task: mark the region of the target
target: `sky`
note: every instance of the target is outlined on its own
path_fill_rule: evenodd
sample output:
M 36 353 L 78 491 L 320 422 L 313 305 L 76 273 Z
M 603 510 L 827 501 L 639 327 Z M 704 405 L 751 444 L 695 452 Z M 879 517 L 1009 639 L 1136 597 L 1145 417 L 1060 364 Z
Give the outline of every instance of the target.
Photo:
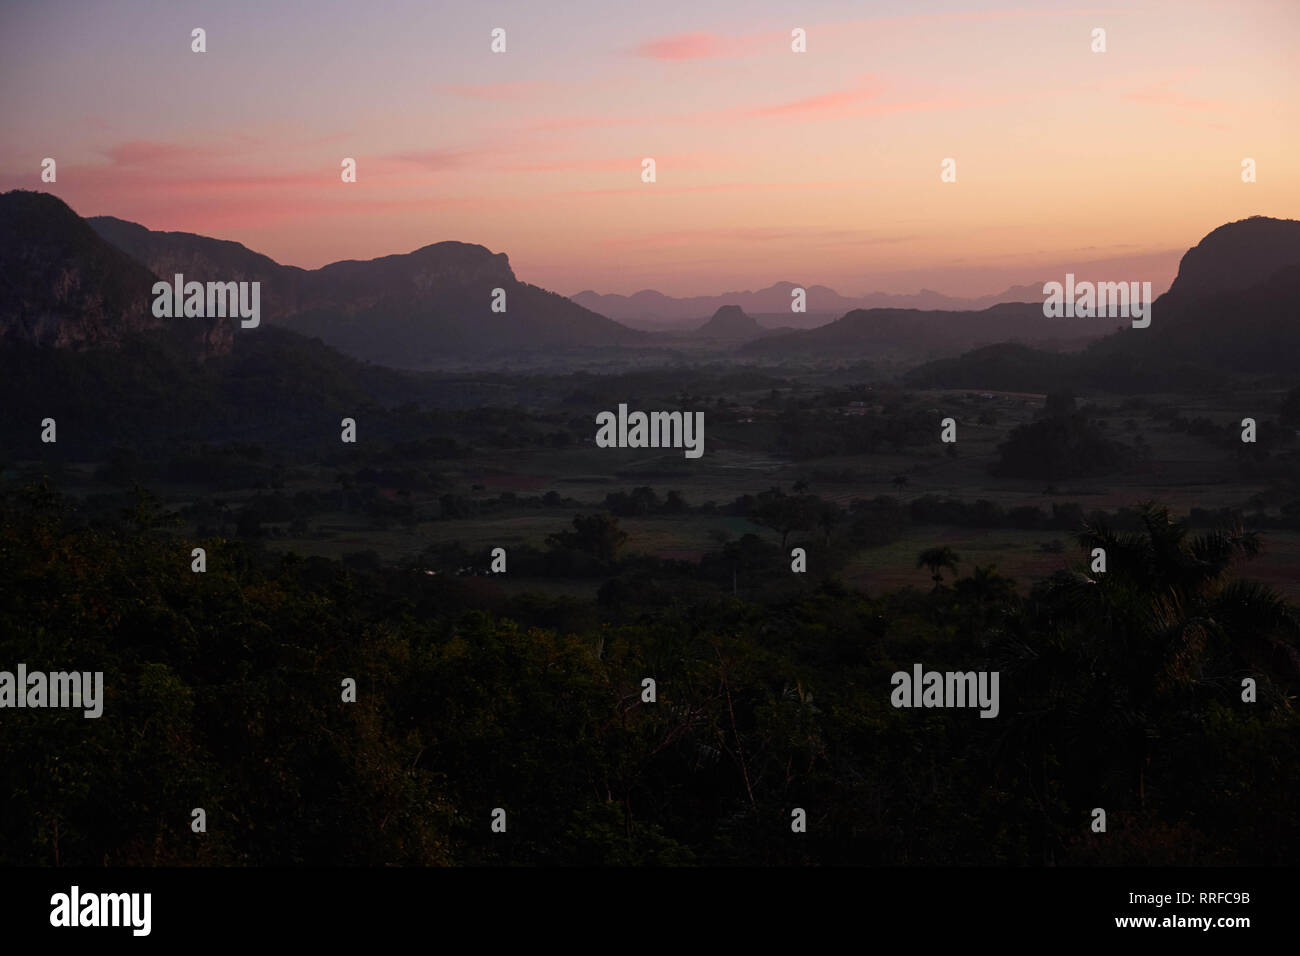
M 1300 2 L 1294 0 L 980 3 L 911 1 L 757 0 L 363 2 L 255 0 L 114 2 L 0 1 L 0 188 L 52 191 L 83 216 L 112 215 L 148 226 L 236 240 L 281 262 L 304 267 L 405 252 L 442 240 L 470 241 L 507 254 L 518 279 L 561 292 L 716 294 L 789 282 L 828 285 L 845 295 L 928 290 L 976 296 L 1065 275 L 1169 285 L 1182 254 L 1216 226 L 1255 214 L 1300 219 Z M 57 162 L 57 183 L 40 181 L 45 157 Z M 340 179 L 343 158 L 356 159 L 357 182 Z M 190 50 L 195 27 L 206 30 L 206 53 Z M 806 31 L 806 52 L 791 51 L 794 29 Z M 1241 181 L 1245 158 L 1255 160 L 1256 183 Z M 490 50 L 495 28 L 505 30 L 505 53 Z M 655 159 L 655 182 L 641 181 L 646 157 Z M 956 181 L 941 181 L 943 160 L 954 160 Z M 1096 28 L 1105 30 L 1105 52 L 1093 52 Z

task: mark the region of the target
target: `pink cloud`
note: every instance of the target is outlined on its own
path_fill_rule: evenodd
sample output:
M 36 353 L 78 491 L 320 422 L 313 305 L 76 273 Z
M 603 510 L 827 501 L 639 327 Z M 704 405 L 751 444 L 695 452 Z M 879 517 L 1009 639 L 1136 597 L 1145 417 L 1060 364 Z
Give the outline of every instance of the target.
M 778 117 L 813 120 L 837 118 L 874 116 L 956 109 L 1007 102 L 1008 98 L 983 98 L 952 96 L 889 102 L 875 102 L 888 87 L 881 78 L 869 75 L 861 78 L 858 85 L 850 88 L 792 101 L 729 112 L 730 117 L 744 119 Z M 1043 91 L 1030 94 L 1031 98 L 1044 95 Z
M 553 116 L 538 119 L 528 125 L 525 129 L 531 132 L 546 132 L 645 124 L 647 121 L 645 117 L 588 116 Z
M 634 116 L 556 116 L 540 118 L 525 129 L 529 132 L 548 132 L 628 126 L 667 125 L 712 125 L 738 120 L 781 118 L 811 120 L 934 111 L 989 104 L 994 101 L 955 96 L 892 102 L 876 102 L 889 87 L 882 77 L 866 74 L 852 87 L 790 101 L 742 108 L 653 116 L 641 114 Z
M 709 33 L 688 33 L 674 35 L 646 42 L 638 46 L 635 51 L 638 55 L 658 59 L 674 61 L 725 56 L 729 45 L 725 39 Z
M 425 151 L 398 154 L 385 158 L 391 161 L 416 165 L 430 170 L 439 171 L 464 168 L 476 161 L 477 153 L 468 150 L 436 149 Z
M 103 151 L 115 166 L 127 166 L 162 163 L 178 159 L 190 159 L 202 156 L 209 152 L 201 148 L 147 140 L 135 140 L 122 143 Z
M 746 56 L 769 47 L 774 50 L 780 50 L 780 43 L 789 41 L 789 34 L 776 32 L 738 36 L 724 36 L 710 33 L 698 32 L 671 35 L 644 42 L 631 50 L 633 55 L 668 61 L 679 61 L 695 59 L 714 59 Z
M 816 113 L 840 113 L 849 108 L 878 97 L 886 86 L 877 77 L 865 76 L 857 87 L 760 108 L 747 112 L 752 116 L 762 116 Z
M 525 173 L 538 172 L 557 172 L 572 171 L 595 172 L 614 172 L 640 169 L 640 157 L 617 157 L 600 159 L 565 159 L 498 167 L 502 171 Z
M 886 185 L 882 181 L 862 179 L 858 180 L 833 182 L 777 183 L 762 183 L 730 182 L 678 187 L 669 186 L 661 183 L 606 189 L 580 190 L 554 194 L 549 198 L 556 199 L 583 197 L 622 195 L 646 195 L 649 190 L 659 194 L 712 193 L 732 192 L 795 191 L 842 190 L 847 187 L 860 187 L 866 185 Z
M 643 156 L 639 154 L 607 158 L 560 158 L 548 161 L 511 165 L 494 166 L 493 169 L 505 172 L 564 172 L 568 171 L 591 172 L 639 172 Z M 687 154 L 667 154 L 655 156 L 657 164 L 677 170 L 702 170 L 726 168 L 735 160 L 729 157 L 703 153 Z
M 1124 98 L 1139 102 L 1157 105 L 1170 106 L 1204 112 L 1225 110 L 1228 105 L 1221 100 L 1188 96 L 1169 89 L 1175 81 L 1169 80 L 1151 87 L 1127 93 Z
M 510 100 L 519 99 L 553 85 L 549 83 L 534 81 L 505 81 L 479 84 L 445 84 L 435 87 L 439 91 L 476 99 L 501 100 Z
M 139 196 L 217 193 L 263 190 L 282 191 L 303 188 L 316 188 L 336 182 L 338 173 L 335 167 L 274 173 L 258 168 L 243 170 L 224 164 L 217 166 L 155 166 L 138 159 L 118 165 L 68 165 L 66 178 L 69 189 L 108 197 L 127 194 Z
M 287 264 L 294 258 L 261 247 L 255 235 L 260 229 L 285 223 L 308 224 L 308 230 L 320 231 L 322 223 L 341 221 L 372 223 L 378 218 L 409 214 L 417 216 L 453 212 L 471 214 L 494 210 L 516 210 L 530 202 L 529 197 L 519 198 L 456 195 L 390 199 L 370 198 L 339 189 L 289 195 L 274 192 L 244 195 L 215 195 L 201 190 L 181 192 L 126 195 L 81 189 L 58 194 L 81 216 L 110 215 L 143 224 L 152 229 L 184 231 L 242 242 Z

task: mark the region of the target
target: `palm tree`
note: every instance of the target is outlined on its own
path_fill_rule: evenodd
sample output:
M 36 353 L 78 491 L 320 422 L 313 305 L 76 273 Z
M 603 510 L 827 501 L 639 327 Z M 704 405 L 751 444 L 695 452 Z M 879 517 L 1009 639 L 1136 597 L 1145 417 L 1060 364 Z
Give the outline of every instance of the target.
M 1243 673 L 1259 673 L 1262 660 L 1278 660 L 1277 649 L 1293 645 L 1300 628 L 1284 602 L 1267 586 L 1228 579 L 1227 572 L 1235 558 L 1253 556 L 1260 548 L 1257 536 L 1238 527 L 1193 536 L 1161 506 L 1139 505 L 1139 530 L 1121 533 L 1098 521 L 1087 525 L 1076 535 L 1086 554 L 1099 546 L 1106 551 L 1106 573 L 1092 573 L 1090 560 L 1045 582 L 1032 612 L 1003 634 L 995 650 L 1006 679 L 1025 689 L 1018 714 L 1010 715 L 1000 747 L 1026 777 L 1030 794 L 1042 813 L 1045 859 L 1060 843 L 1051 824 L 1065 808 L 1092 805 L 1104 790 L 1145 805 L 1148 769 L 1162 748 L 1184 731 L 1200 697 L 1226 686 L 1235 690 Z
M 942 584 L 941 570 L 946 569 L 956 573 L 956 565 L 959 560 L 959 556 L 953 552 L 951 548 L 946 546 L 927 549 L 918 556 L 916 567 L 920 568 L 924 566 L 929 568 L 936 592 Z
M 954 584 L 961 596 L 972 598 L 977 607 L 982 608 L 987 605 L 1006 604 L 1015 593 L 1015 582 L 999 573 L 994 565 L 984 566 L 976 566 L 969 578 L 964 578 Z

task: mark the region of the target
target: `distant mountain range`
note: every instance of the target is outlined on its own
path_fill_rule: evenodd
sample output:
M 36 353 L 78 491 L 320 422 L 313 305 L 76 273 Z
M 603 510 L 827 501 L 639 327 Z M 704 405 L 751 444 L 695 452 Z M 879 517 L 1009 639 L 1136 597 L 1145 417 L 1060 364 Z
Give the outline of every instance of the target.
M 571 296 L 571 300 L 591 310 L 621 322 L 665 327 L 673 324 L 688 325 L 714 313 L 721 307 L 735 305 L 751 315 L 783 315 L 782 325 L 801 326 L 800 314 L 791 312 L 792 293 L 797 283 L 779 282 L 758 291 L 730 292 L 719 295 L 675 298 L 653 290 L 644 290 L 633 295 L 601 294 L 587 290 Z M 1042 284 L 1013 286 L 1001 293 L 971 298 L 953 297 L 929 290 L 908 294 L 873 293 L 858 297 L 847 297 L 823 285 L 805 286 L 807 315 L 822 316 L 829 314 L 839 316 L 857 309 L 905 309 L 961 311 L 981 311 L 999 303 L 1043 301 Z
M 312 356 L 294 366 L 333 371 L 330 383 L 290 382 L 306 414 L 312 387 L 338 391 L 340 407 L 363 394 L 405 395 L 409 384 L 376 367 L 436 368 L 533 351 L 544 359 L 574 352 L 599 363 L 625 356 L 639 363 L 699 354 L 758 364 L 882 360 L 914 366 L 907 379 L 914 384 L 1034 390 L 1073 385 L 1128 389 L 1138 383 L 1191 382 L 1232 373 L 1294 373 L 1300 356 L 1300 221 L 1256 217 L 1217 228 L 1184 255 L 1174 285 L 1154 302 L 1151 327 L 1134 330 L 1125 319 L 1045 318 L 1040 286 L 1026 303 L 1002 302 L 977 310 L 855 308 L 815 329 L 766 328 L 742 302 L 754 295 L 771 322 L 788 317 L 788 283 L 717 305 L 706 319 L 674 332 L 652 333 L 629 328 L 563 297 L 515 279 L 506 256 L 475 245 L 448 241 L 369 261 L 342 261 L 311 271 L 283 265 L 236 243 L 180 232 L 158 232 L 112 217 L 81 218 L 50 194 L 15 191 L 0 195 L 0 344 L 28 350 L 26 362 L 53 362 L 46 354 L 109 351 L 147 340 L 173 363 L 234 359 L 256 365 L 259 349 Z M 197 281 L 261 281 L 263 328 L 244 331 L 232 320 L 155 318 L 150 305 L 153 283 L 179 274 Z M 109 393 L 126 387 L 101 368 L 99 383 Z M 809 309 L 835 305 L 829 296 L 818 303 L 816 286 L 809 289 Z M 491 310 L 496 288 L 505 292 L 506 312 Z M 322 339 L 313 346 L 298 335 Z

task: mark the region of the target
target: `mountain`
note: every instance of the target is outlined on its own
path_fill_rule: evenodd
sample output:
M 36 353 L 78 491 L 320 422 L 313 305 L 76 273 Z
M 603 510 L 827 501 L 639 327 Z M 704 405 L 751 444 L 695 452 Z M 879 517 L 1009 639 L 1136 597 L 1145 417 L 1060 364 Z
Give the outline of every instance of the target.
M 719 308 L 709 320 L 694 332 L 695 336 L 721 342 L 740 343 L 771 334 L 772 330 L 766 329 L 737 305 L 727 305 Z
M 60 199 L 44 193 L 16 191 L 0 194 L 0 403 L 0 454 L 40 460 L 97 458 L 115 447 L 176 451 L 184 442 L 267 442 L 280 449 L 308 443 L 337 448 L 340 418 L 352 415 L 365 422 L 367 436 L 394 441 L 410 437 L 415 407 L 457 407 L 481 400 L 474 383 L 441 380 L 363 363 L 317 341 L 265 322 L 254 329 L 239 328 L 236 319 L 154 318 L 152 308 L 153 271 L 111 244 Z M 169 263 L 189 268 L 214 256 L 256 257 L 236 244 L 192 237 L 162 248 L 181 249 Z M 57 422 L 57 443 L 43 444 L 37 424 L 49 416 Z M 282 282 L 272 261 L 248 258 L 278 288 Z
M 498 354 L 530 350 L 585 349 L 646 344 L 646 336 L 546 290 L 516 280 L 506 255 L 469 243 L 441 242 L 407 253 L 363 261 L 339 261 L 315 270 L 284 266 L 235 242 L 178 232 L 159 232 L 112 217 L 95 217 L 87 221 L 105 239 L 165 278 L 178 273 L 202 281 L 261 281 L 263 319 L 321 340 L 355 357 L 395 367 L 431 367 L 450 356 Z M 492 312 L 496 289 L 504 290 L 505 312 Z
M 788 314 L 794 322 L 801 314 L 791 313 L 792 291 L 797 287 L 795 283 L 781 282 L 757 291 L 728 292 L 721 295 L 675 298 L 653 290 L 644 290 L 631 296 L 612 294 L 602 295 L 588 289 L 571 297 L 574 302 L 618 320 L 684 325 L 696 322 L 729 305 L 733 305 L 751 314 L 757 313 Z M 841 314 L 854 306 L 854 300 L 845 298 L 825 286 L 805 287 L 808 313 L 819 315 L 827 313 Z
M 293 310 L 293 295 L 305 270 L 279 264 L 268 257 L 249 250 L 240 243 L 181 232 L 156 232 L 135 223 L 108 216 L 98 216 L 85 219 L 98 235 L 169 282 L 176 273 L 203 281 L 220 278 L 224 281 L 261 281 L 264 287 L 280 289 L 277 295 L 263 298 L 263 316 L 272 316 L 271 307 L 281 316 Z
M 1260 284 L 1288 266 L 1300 263 L 1300 221 L 1257 216 L 1218 227 L 1182 256 L 1177 276 L 1168 293 L 1172 300 L 1192 300 L 1215 294 L 1249 289 Z
M 1300 221 L 1275 219 L 1258 216 L 1217 227 L 1184 255 L 1170 290 L 1153 303 L 1151 325 L 1144 329 L 1127 328 L 1091 344 L 1081 357 L 1090 378 L 1098 380 L 1125 368 L 1161 370 L 1164 375 L 1173 367 L 1202 370 L 1205 377 L 1228 373 L 1295 373 L 1300 356 Z
M 494 254 L 481 246 L 445 241 L 406 254 L 365 261 L 337 262 L 305 275 L 298 301 L 298 311 L 285 317 L 284 324 L 302 333 L 316 336 L 347 353 L 379 363 L 400 367 L 434 367 L 447 355 L 479 355 L 527 350 L 584 349 L 642 345 L 647 336 L 584 308 L 555 293 L 517 281 L 504 254 Z M 496 289 L 504 290 L 505 312 L 492 312 Z
M 1095 388 L 1121 390 L 1204 389 L 1237 374 L 1278 374 L 1294 377 L 1300 355 L 1300 221 L 1255 217 L 1218 227 L 1184 255 L 1172 288 L 1153 302 L 1150 327 L 1139 329 L 1122 326 L 1117 332 L 1094 341 L 1078 355 L 1052 356 L 1040 351 L 997 346 L 921 366 L 907 373 L 906 382 L 916 385 L 1041 391 L 1052 387 Z
M 84 221 L 60 200 L 47 194 L 16 191 L 0 196 L 0 342 L 9 347 L 69 353 L 125 349 L 143 336 L 169 356 L 161 364 L 232 358 L 245 364 L 257 361 L 258 349 L 308 349 L 298 332 L 368 361 L 396 367 L 433 367 L 456 355 L 476 361 L 528 350 L 580 352 L 603 360 L 628 348 L 693 351 L 723 347 L 743 361 L 882 359 L 898 363 L 945 358 L 912 371 L 910 382 L 1022 390 L 1069 381 L 1077 387 L 1150 387 L 1154 383 L 1192 385 L 1235 373 L 1293 373 L 1300 350 L 1300 221 L 1255 217 L 1218 227 L 1185 254 L 1172 287 L 1154 302 L 1151 327 L 1133 330 L 1125 320 L 1043 317 L 1040 294 L 1029 303 L 1002 303 L 978 311 L 859 308 L 814 329 L 765 329 L 741 302 L 721 302 L 701 327 L 658 336 L 628 328 L 551 292 L 516 280 L 507 257 L 477 245 L 449 241 L 374 260 L 337 262 L 312 271 L 282 265 L 237 243 L 192 234 L 156 232 L 110 216 Z M 179 272 L 191 280 L 260 281 L 263 323 L 256 335 L 231 320 L 157 319 L 150 309 L 153 283 Z M 343 357 L 323 345 L 312 360 L 345 383 L 368 379 L 366 388 L 346 386 L 349 395 L 402 391 L 365 365 L 342 366 Z M 764 307 L 788 306 L 790 283 L 755 292 Z M 811 287 L 809 307 L 835 302 L 833 290 Z M 506 312 L 490 311 L 497 289 L 505 291 Z M 155 400 L 166 403 L 165 375 L 160 372 Z M 645 292 L 648 306 L 668 298 Z
M 180 327 L 152 315 L 152 286 L 157 279 L 145 266 L 100 238 L 92 228 L 60 200 L 50 194 L 15 190 L 0 195 L 0 337 L 7 343 L 70 349 L 119 348 L 127 338 L 146 330 L 164 330 L 181 335 L 196 358 L 229 353 L 233 336 L 229 323 L 196 319 Z
M 840 316 L 852 310 L 881 308 L 960 311 L 979 311 L 1002 302 L 1042 302 L 1042 284 L 1011 287 L 1002 293 L 971 298 L 951 297 L 928 289 L 912 294 L 873 293 L 858 297 L 846 297 L 828 287 L 819 285 L 805 286 L 807 313 L 791 313 L 792 293 L 797 283 L 779 282 L 758 291 L 728 292 L 720 295 L 674 298 L 653 290 L 644 290 L 633 295 L 599 294 L 588 289 L 571 297 L 574 302 L 619 321 L 661 325 L 694 322 L 727 305 L 736 305 L 747 313 L 789 316 L 782 323 L 801 326 L 822 324 L 828 315 Z
M 1106 333 L 1114 324 L 1072 319 L 1052 319 L 1044 317 L 1041 303 L 1002 303 L 977 312 L 963 311 L 884 309 L 860 309 L 849 312 L 840 319 L 814 329 L 795 331 L 750 342 L 740 347 L 740 354 L 756 357 L 799 356 L 818 358 L 870 357 L 886 351 L 925 355 L 959 351 L 986 344 L 1010 341 L 1077 342 Z

